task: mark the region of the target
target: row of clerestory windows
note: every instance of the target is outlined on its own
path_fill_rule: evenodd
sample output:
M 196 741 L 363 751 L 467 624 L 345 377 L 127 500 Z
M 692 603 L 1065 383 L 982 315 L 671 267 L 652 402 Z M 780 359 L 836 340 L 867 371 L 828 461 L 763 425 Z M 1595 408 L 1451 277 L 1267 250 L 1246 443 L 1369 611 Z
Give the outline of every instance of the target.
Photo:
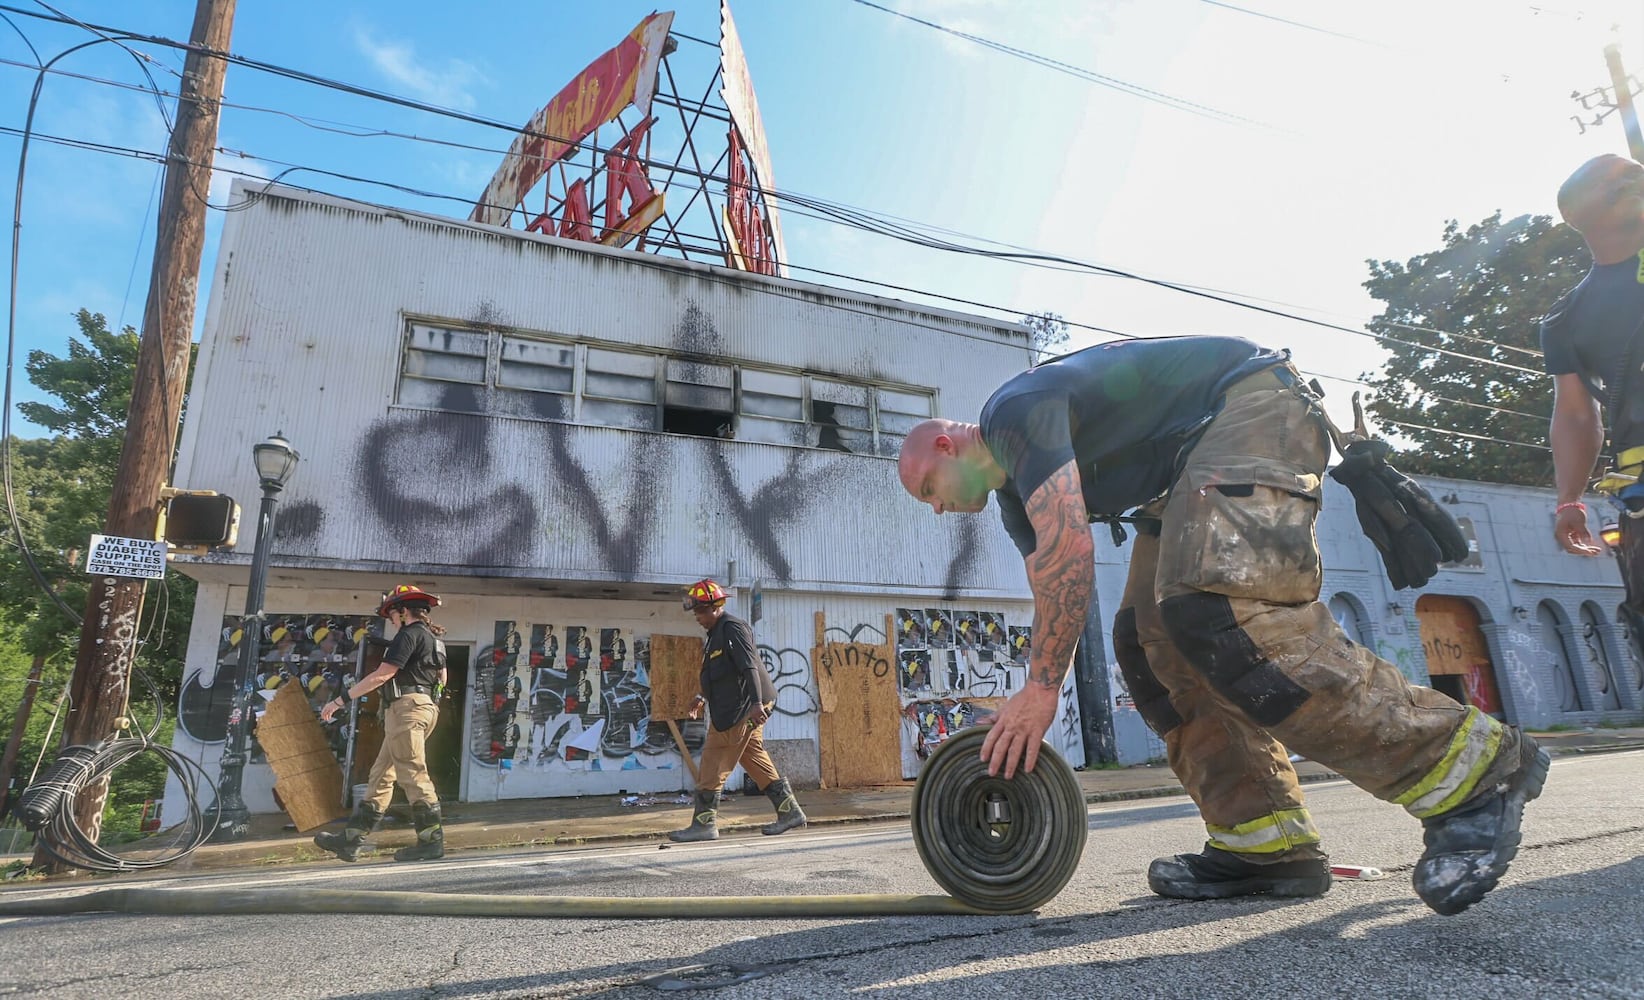
M 470 329 L 413 321 L 407 322 L 396 402 L 408 407 L 563 422 L 833 450 L 868 455 L 895 456 L 908 429 L 934 414 L 933 389 L 866 381 L 829 373 L 794 371 L 506 331 Z

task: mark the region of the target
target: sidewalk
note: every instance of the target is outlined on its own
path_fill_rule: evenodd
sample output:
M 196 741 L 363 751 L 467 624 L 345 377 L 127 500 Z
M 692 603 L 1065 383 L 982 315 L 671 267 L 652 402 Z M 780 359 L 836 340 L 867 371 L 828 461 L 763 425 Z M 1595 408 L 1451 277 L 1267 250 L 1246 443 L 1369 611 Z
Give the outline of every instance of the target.
M 444 832 L 447 854 L 479 850 L 654 841 L 666 843 L 665 834 L 689 823 L 689 799 L 677 793 L 655 793 L 639 797 L 653 804 L 624 806 L 619 796 L 532 799 L 445 804 Z M 248 839 L 230 844 L 208 844 L 163 871 L 198 872 L 320 861 L 331 858 L 312 844 L 312 834 L 295 832 L 284 814 L 253 815 Z M 812 827 L 909 818 L 914 782 L 864 788 L 800 790 L 798 794 Z M 1095 803 L 1184 795 L 1183 788 L 1163 764 L 1075 772 L 1088 802 Z M 1643 728 L 1533 733 L 1553 755 L 1644 749 Z M 757 835 L 758 828 L 774 818 L 767 798 L 737 794 L 724 797 L 718 823 L 723 833 L 735 836 Z M 367 840 L 380 860 L 415 840 L 411 824 L 390 818 Z M 1318 763 L 1303 760 L 1295 765 L 1303 783 L 1340 777 Z

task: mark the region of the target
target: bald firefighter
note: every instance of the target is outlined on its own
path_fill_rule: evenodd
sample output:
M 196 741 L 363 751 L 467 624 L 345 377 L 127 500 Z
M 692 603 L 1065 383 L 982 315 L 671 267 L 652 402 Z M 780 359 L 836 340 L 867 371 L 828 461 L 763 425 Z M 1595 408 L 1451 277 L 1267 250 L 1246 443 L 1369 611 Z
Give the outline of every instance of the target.
M 691 825 L 668 835 L 675 842 L 715 840 L 719 835 L 716 822 L 722 786 L 739 762 L 776 809 L 776 820 L 760 828 L 763 835 L 777 835 L 808 823 L 787 779 L 781 777 L 763 744 L 763 728 L 775 706 L 776 689 L 757 652 L 750 624 L 725 612 L 726 592 L 714 581 L 707 578 L 688 587 L 683 603 L 706 633 L 699 690 L 689 716 L 694 719 L 706 707 L 709 721 L 708 735 L 700 758 Z
M 1398 804 L 1423 823 L 1426 847 L 1412 874 L 1415 892 L 1438 913 L 1458 914 L 1494 888 L 1516 853 L 1524 804 L 1541 792 L 1549 761 L 1533 739 L 1429 688 L 1412 686 L 1395 666 L 1349 640 L 1318 599 L 1323 575 L 1314 531 L 1332 439 L 1321 409 L 1284 354 L 1232 337 L 1182 337 L 1115 342 L 1077 351 L 1012 377 L 989 398 L 977 424 L 931 419 L 913 427 L 900 450 L 899 476 L 907 492 L 938 514 L 981 512 L 991 493 L 1024 560 L 1036 607 L 1028 683 L 1002 706 L 980 751 L 992 774 L 1032 770 L 1091 603 L 1095 569 L 1090 521 L 1139 508 L 1128 583 L 1112 629 L 1116 656 L 1139 712 L 1166 744 L 1170 765 L 1197 803 L 1209 837 L 1202 852 L 1157 859 L 1147 872 L 1151 888 L 1163 897 L 1205 899 L 1263 893 L 1304 898 L 1328 892 L 1332 875 L 1286 748 L 1334 769 L 1377 797 Z M 1385 463 L 1385 444 L 1366 440 L 1331 474 L 1353 491 L 1360 519 L 1397 587 L 1422 585 L 1466 544 L 1452 520 L 1419 487 Z
M 377 613 L 398 629 L 378 668 L 322 707 L 321 720 L 327 722 L 351 700 L 384 689 L 384 741 L 369 775 L 366 796 L 356 806 L 342 833 L 321 833 L 313 839 L 319 847 L 350 863 L 356 860 L 365 837 L 377 826 L 390 802 L 396 781 L 407 795 L 417 836 L 416 844 L 395 851 L 396 861 L 433 860 L 444 856 L 441 806 L 426 763 L 426 742 L 437 721 L 439 698 L 446 682 L 445 628 L 430 621 L 430 611 L 441 603 L 439 598 L 409 584 L 396 586 L 383 601 Z

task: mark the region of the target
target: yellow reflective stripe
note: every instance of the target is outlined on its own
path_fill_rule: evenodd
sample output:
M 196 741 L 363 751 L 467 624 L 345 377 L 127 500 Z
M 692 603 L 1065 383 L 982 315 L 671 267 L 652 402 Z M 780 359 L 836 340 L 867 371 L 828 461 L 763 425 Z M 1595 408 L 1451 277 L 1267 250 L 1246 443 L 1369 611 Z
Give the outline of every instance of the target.
M 1206 824 L 1210 845 L 1228 852 L 1260 854 L 1281 853 L 1295 846 L 1320 843 L 1321 836 L 1305 807 L 1280 811 L 1231 827 Z
M 1486 716 L 1475 707 L 1470 707 L 1466 718 L 1452 738 L 1444 756 L 1421 780 L 1392 800 L 1417 818 L 1426 818 L 1447 811 L 1466 799 L 1494 760 L 1500 747 L 1503 731 L 1501 724 Z

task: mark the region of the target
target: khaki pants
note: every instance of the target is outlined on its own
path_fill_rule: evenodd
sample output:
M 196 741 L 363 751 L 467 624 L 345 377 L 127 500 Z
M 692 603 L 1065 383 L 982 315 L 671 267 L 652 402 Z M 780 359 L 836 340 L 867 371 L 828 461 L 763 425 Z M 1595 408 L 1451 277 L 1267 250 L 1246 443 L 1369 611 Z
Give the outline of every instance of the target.
M 1168 498 L 1145 509 L 1160 518 L 1159 535 L 1137 535 L 1126 590 L 1113 630 L 1117 658 L 1142 717 L 1165 741 L 1170 765 L 1198 806 L 1213 846 L 1259 858 L 1290 860 L 1321 856 L 1318 833 L 1305 807 L 1288 751 L 1296 751 L 1339 772 L 1379 798 L 1396 802 L 1420 818 L 1449 810 L 1483 788 L 1502 737 L 1501 724 L 1431 689 L 1413 685 L 1390 663 L 1349 640 L 1318 599 L 1322 577 L 1314 529 L 1329 450 L 1327 434 L 1301 398 L 1266 373 L 1239 383 L 1190 455 Z
M 387 706 L 384 719 L 384 740 L 370 773 L 366 798 L 380 812 L 386 811 L 396 782 L 405 790 L 409 803 L 425 802 L 431 805 L 438 804 L 437 792 L 427 770 L 425 743 L 437 720 L 438 706 L 427 694 L 415 693 L 402 696 Z
M 774 764 L 763 745 L 763 725 L 754 726 L 744 721 L 723 732 L 717 730 L 710 724 L 698 767 L 698 791 L 718 792 L 736 766 L 739 762 L 763 792 L 780 777 Z

